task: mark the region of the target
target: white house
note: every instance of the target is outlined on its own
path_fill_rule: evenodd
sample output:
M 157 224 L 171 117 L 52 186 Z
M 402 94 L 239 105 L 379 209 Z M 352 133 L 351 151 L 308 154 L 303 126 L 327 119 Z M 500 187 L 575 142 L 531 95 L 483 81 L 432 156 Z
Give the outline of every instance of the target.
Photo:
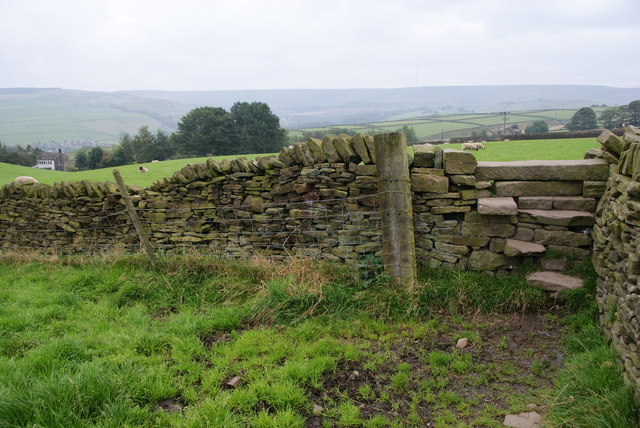
M 35 166 L 33 166 L 37 168 L 44 169 L 55 170 L 55 160 L 43 159 L 41 160 L 37 160 L 37 162 Z

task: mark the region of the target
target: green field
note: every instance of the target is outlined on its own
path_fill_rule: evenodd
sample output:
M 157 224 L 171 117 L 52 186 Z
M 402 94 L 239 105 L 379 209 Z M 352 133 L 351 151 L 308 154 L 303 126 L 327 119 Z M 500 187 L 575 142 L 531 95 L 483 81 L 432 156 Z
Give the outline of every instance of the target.
M 560 160 L 583 159 L 585 152 L 592 148 L 601 147 L 596 138 L 575 138 L 571 139 L 544 140 L 500 141 L 482 143 L 487 149 L 471 152 L 478 161 L 504 161 L 527 160 Z M 462 144 L 448 144 L 441 147 L 448 148 L 461 149 Z
M 470 152 L 480 161 L 542 160 L 551 160 L 582 159 L 586 151 L 600 145 L 595 138 L 575 139 L 506 141 L 484 143 L 486 150 Z M 97 181 L 114 181 L 112 173 L 113 168 L 109 168 L 78 172 L 62 172 L 45 170 L 0 163 L 0 183 L 7 183 L 22 175 L 32 176 L 42 183 L 49 184 L 64 181 L 92 180 Z M 141 175 L 138 171 L 139 165 L 130 165 L 117 167 L 127 184 L 146 187 L 163 178 L 170 176 L 185 165 L 204 162 L 207 158 L 193 158 L 141 164 L 149 169 L 149 173 Z M 448 144 L 441 147 L 460 149 L 461 144 Z M 222 156 L 214 159 L 233 158 L 237 156 Z M 248 159 L 259 155 L 246 155 Z
M 418 289 L 410 295 L 392 286 L 374 263 L 355 271 L 302 259 L 279 265 L 259 259 L 236 262 L 216 260 L 205 254 L 159 258 L 153 267 L 138 255 L 51 258 L 34 254 L 0 254 L 0 427 L 301 427 L 305 426 L 372 427 L 501 427 L 505 414 L 526 412 L 533 403 L 549 427 L 638 427 L 632 389 L 624 387 L 612 353 L 596 324 L 595 275 L 589 266 L 574 266 L 572 273 L 584 276 L 587 288 L 567 292 L 562 300 L 548 299 L 541 290 L 526 286 L 523 270 L 502 278 L 471 272 L 421 270 Z M 465 336 L 470 344 L 462 351 L 454 345 Z
M 0 163 L 0 183 L 7 183 L 12 181 L 18 176 L 32 176 L 42 183 L 53 185 L 55 183 L 65 181 L 73 181 L 90 180 L 102 182 L 107 181 L 114 182 L 113 173 L 113 168 L 106 168 L 86 171 L 72 172 L 53 171 Z M 121 174 L 126 184 L 146 187 L 163 178 L 168 177 L 186 165 L 206 162 L 208 157 L 184 159 L 121 166 L 115 167 Z M 240 157 L 235 155 L 213 157 L 217 160 L 230 159 Z M 144 175 L 137 171 L 142 164 L 150 171 Z M 252 158 L 263 155 L 243 155 L 247 158 Z
M 0 92 L 0 141 L 9 146 L 33 144 L 37 142 L 64 141 L 92 141 L 96 143 L 115 144 L 123 133 L 135 134 L 141 126 L 148 125 L 150 129 L 173 130 L 180 117 L 188 111 L 188 107 L 157 99 L 144 99 L 126 94 L 63 90 L 57 89 L 26 89 L 15 92 Z
M 343 129 L 362 133 L 387 132 L 392 132 L 404 126 L 413 127 L 418 138 L 424 140 L 439 140 L 443 135 L 447 138 L 470 135 L 472 131 L 480 132 L 483 128 L 494 132 L 504 127 L 503 117 L 499 112 L 494 113 L 437 115 L 412 117 L 400 120 L 348 125 L 339 125 L 323 127 L 307 128 L 289 131 L 290 135 L 301 136 L 303 131 L 321 131 L 326 132 L 330 129 Z M 550 128 L 564 126 L 571 118 L 576 111 L 575 109 L 541 110 L 519 111 L 513 112 L 507 116 L 506 128 L 510 128 L 513 125 L 518 125 L 519 129 L 523 130 L 534 121 L 544 120 L 548 123 Z M 602 108 L 595 108 L 596 112 L 600 112 Z

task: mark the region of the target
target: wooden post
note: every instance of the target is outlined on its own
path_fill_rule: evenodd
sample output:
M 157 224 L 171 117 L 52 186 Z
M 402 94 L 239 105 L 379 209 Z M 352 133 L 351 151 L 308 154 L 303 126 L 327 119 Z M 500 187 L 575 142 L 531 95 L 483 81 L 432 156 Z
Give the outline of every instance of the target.
M 406 136 L 402 133 L 391 133 L 374 136 L 377 161 L 379 202 L 381 208 L 383 256 L 386 270 L 391 274 L 397 285 L 405 287 L 410 290 L 414 288 L 417 282 L 417 276 L 413 216 L 411 194 L 411 188 L 406 141 Z
M 132 221 L 144 250 L 152 263 L 154 262 L 154 255 L 153 250 L 142 227 L 142 226 L 129 195 L 125 184 L 118 170 L 114 168 L 113 174 L 125 204 L 125 206 Z

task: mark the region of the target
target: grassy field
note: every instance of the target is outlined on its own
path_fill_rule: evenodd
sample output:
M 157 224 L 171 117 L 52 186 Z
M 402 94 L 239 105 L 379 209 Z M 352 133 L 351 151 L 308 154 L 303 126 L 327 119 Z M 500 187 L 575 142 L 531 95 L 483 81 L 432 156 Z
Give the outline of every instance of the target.
M 101 182 L 108 181 L 115 182 L 112 172 L 114 168 L 109 168 L 75 172 L 52 171 L 14 165 L 4 163 L 0 163 L 0 183 L 7 183 L 14 180 L 18 176 L 24 175 L 36 178 L 39 182 L 52 185 L 57 182 L 70 181 L 92 180 Z M 187 164 L 193 164 L 205 162 L 208 157 L 173 160 L 158 162 L 119 166 L 115 168 L 119 170 L 125 182 L 129 185 L 134 185 L 146 187 L 163 178 L 170 176 Z M 240 156 L 234 155 L 230 156 L 219 156 L 213 158 L 217 160 L 232 159 Z M 150 172 L 141 175 L 138 170 L 141 165 L 146 167 Z M 243 155 L 247 158 L 252 158 L 261 155 Z
M 546 417 L 547 426 L 638 427 L 630 389 L 623 387 L 614 358 L 595 323 L 594 274 L 587 265 L 575 270 L 587 279 L 587 289 L 570 292 L 561 308 L 537 289 L 526 287 L 522 271 L 504 279 L 477 273 L 421 270 L 419 290 L 410 296 L 391 286 L 375 265 L 355 272 L 300 259 L 278 266 L 264 259 L 224 262 L 202 256 L 164 257 L 153 267 L 137 255 L 90 258 L 48 259 L 31 255 L 8 255 L 0 257 L 0 426 L 101 427 L 246 427 L 358 426 L 373 427 L 433 426 L 438 427 L 500 427 L 505 414 L 528 411 L 530 404 Z M 454 346 L 459 338 L 469 338 L 469 346 L 461 351 Z
M 125 94 L 62 90 L 63 89 L 23 89 L 10 92 L 0 92 L 0 140 L 9 146 L 32 144 L 36 142 L 63 141 L 92 141 L 106 143 L 116 143 L 123 133 L 135 134 L 140 126 L 147 125 L 153 130 L 157 129 L 172 130 L 180 117 L 188 111 L 188 107 L 157 99 L 144 99 Z
M 592 148 L 601 147 L 596 138 L 576 138 L 572 139 L 544 140 L 503 141 L 487 142 L 483 144 L 487 149 L 472 152 L 478 161 L 503 161 L 526 160 L 560 160 L 583 159 L 585 152 Z M 442 147 L 449 148 L 461 149 L 462 144 L 449 144 Z
M 600 146 L 595 138 L 574 139 L 513 141 L 489 142 L 485 143 L 485 150 L 471 152 L 480 161 L 490 161 L 574 159 L 582 159 L 588 149 Z M 98 181 L 114 181 L 111 168 L 78 172 L 63 172 L 43 170 L 0 163 L 0 183 L 7 183 L 22 175 L 32 176 L 43 183 L 50 184 L 63 181 L 93 180 Z M 145 174 L 138 173 L 138 165 L 117 166 L 127 184 L 146 187 L 162 178 L 169 176 L 185 165 L 203 162 L 208 158 L 193 158 L 142 164 L 149 169 L 149 173 Z M 461 144 L 443 145 L 443 147 L 461 149 Z M 233 158 L 237 156 L 222 156 L 214 159 Z M 244 155 L 250 159 L 258 155 Z
M 436 140 L 444 134 L 446 138 L 457 136 L 470 135 L 472 131 L 480 131 L 484 128 L 490 128 L 494 131 L 504 126 L 504 119 L 499 112 L 493 113 L 437 115 L 422 116 L 379 122 L 299 129 L 289 131 L 291 135 L 302 135 L 302 131 L 323 131 L 327 132 L 331 129 L 342 129 L 364 133 L 385 132 L 392 132 L 404 126 L 413 127 L 418 138 Z M 506 126 L 518 125 L 519 129 L 524 129 L 533 122 L 539 120 L 544 120 L 551 126 L 564 126 L 571 118 L 576 111 L 572 109 L 564 110 L 535 110 L 514 112 L 508 115 Z M 595 109 L 599 112 L 604 109 Z

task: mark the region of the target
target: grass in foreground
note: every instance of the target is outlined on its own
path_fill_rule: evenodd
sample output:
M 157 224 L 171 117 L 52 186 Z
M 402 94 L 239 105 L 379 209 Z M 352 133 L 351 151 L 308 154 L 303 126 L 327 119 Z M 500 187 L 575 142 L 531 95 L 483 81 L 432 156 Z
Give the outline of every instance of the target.
M 521 276 L 498 278 L 467 272 L 423 271 L 419 291 L 411 297 L 393 288 L 375 265 L 355 271 L 304 261 L 280 266 L 262 258 L 238 263 L 197 256 L 165 257 L 154 268 L 138 256 L 85 259 L 78 257 L 51 260 L 5 257 L 0 264 L 0 426 L 253 426 L 257 427 L 334 426 L 500 426 L 504 414 L 525 411 L 529 403 L 538 404 L 542 413 L 553 396 L 550 418 L 562 427 L 566 391 L 582 391 L 580 384 L 549 390 L 554 379 L 576 383 L 570 372 L 560 371 L 561 315 L 539 290 L 527 288 Z M 624 418 L 627 393 L 619 384 L 616 367 L 607 365 L 608 387 L 597 394 L 611 398 L 613 390 L 620 397 L 612 408 Z M 575 313 L 585 296 L 571 294 L 567 308 Z M 469 337 L 470 346 L 461 351 L 454 346 L 459 337 Z M 572 413 L 582 400 L 580 393 L 570 392 Z M 588 319 L 570 324 L 572 329 L 588 326 Z M 587 405 L 594 405 L 593 396 L 587 394 Z

